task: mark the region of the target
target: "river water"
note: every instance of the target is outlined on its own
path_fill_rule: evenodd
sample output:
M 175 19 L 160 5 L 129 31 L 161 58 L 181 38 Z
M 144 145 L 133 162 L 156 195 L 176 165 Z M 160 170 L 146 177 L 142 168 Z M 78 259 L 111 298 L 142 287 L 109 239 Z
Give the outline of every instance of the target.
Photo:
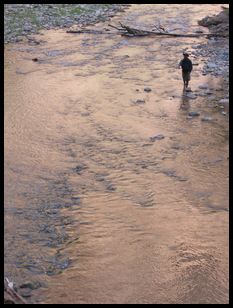
M 5 47 L 5 98 L 4 143 L 5 179 L 4 189 L 5 221 L 5 276 L 19 285 L 26 281 L 40 282 L 41 287 L 33 291 L 28 301 L 50 303 L 193 303 L 228 303 L 228 119 L 215 109 L 209 96 L 192 99 L 183 96 L 181 74 L 177 67 L 184 49 L 192 50 L 193 46 L 206 42 L 205 38 L 138 37 L 128 38 L 112 34 L 116 30 L 112 29 L 104 34 L 69 34 L 62 30 L 42 32 L 37 38 L 44 41 L 39 45 L 33 46 L 23 43 Z M 111 23 L 117 25 L 118 21 L 142 28 L 151 28 L 158 20 L 168 28 L 177 32 L 192 32 L 199 28 L 196 20 L 220 11 L 220 5 L 212 4 L 192 5 L 168 4 L 134 4 L 125 12 L 113 18 Z M 204 63 L 199 58 L 192 74 L 191 87 L 194 92 L 200 84 L 207 83 L 214 88 L 221 86 L 221 79 L 202 75 L 201 68 Z M 188 111 L 199 111 L 201 116 L 187 120 Z M 153 142 L 149 138 L 162 133 L 164 138 Z M 214 119 L 209 122 L 201 121 L 201 117 L 208 115 Z M 107 28 L 107 22 L 93 27 L 99 29 Z M 144 87 L 150 87 L 152 92 L 145 92 Z M 218 90 L 215 94 L 221 98 L 222 92 Z M 31 59 L 36 57 L 40 60 L 34 63 Z M 137 103 L 138 99 L 146 102 Z

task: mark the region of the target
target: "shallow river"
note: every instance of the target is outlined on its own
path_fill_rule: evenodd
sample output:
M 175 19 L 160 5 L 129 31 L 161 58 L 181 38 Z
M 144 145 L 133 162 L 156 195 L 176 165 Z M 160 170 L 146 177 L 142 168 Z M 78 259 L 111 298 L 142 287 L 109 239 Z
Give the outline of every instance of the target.
M 62 30 L 44 32 L 36 38 L 44 41 L 40 45 L 32 46 L 25 43 L 5 47 L 5 139 L 4 144 L 5 178 L 4 190 L 5 208 L 5 276 L 19 285 L 26 281 L 40 282 L 41 287 L 33 291 L 29 300 L 47 303 L 222 303 L 228 302 L 228 120 L 214 107 L 209 96 L 192 99 L 183 96 L 181 74 L 177 67 L 183 51 L 207 40 L 203 38 L 140 37 L 128 38 L 115 34 L 116 30 L 111 28 L 106 34 L 69 34 Z M 197 20 L 221 10 L 219 4 L 185 5 L 142 5 L 135 5 L 112 19 L 111 23 L 117 25 L 118 21 L 143 28 L 151 28 L 158 20 L 168 28 L 177 32 L 192 32 L 198 29 Z M 191 87 L 194 92 L 200 84 L 207 83 L 213 88 L 221 86 L 221 79 L 202 75 L 201 68 L 204 63 L 199 58 L 192 74 Z M 201 115 L 187 120 L 188 111 L 199 111 Z M 93 27 L 100 30 L 107 27 L 107 22 Z M 165 138 L 153 141 L 149 138 L 160 134 Z M 201 121 L 201 116 L 211 116 L 213 121 Z M 215 94 L 222 98 L 223 93 L 218 90 Z M 145 87 L 151 87 L 151 92 L 144 92 Z M 40 62 L 32 61 L 36 56 Z

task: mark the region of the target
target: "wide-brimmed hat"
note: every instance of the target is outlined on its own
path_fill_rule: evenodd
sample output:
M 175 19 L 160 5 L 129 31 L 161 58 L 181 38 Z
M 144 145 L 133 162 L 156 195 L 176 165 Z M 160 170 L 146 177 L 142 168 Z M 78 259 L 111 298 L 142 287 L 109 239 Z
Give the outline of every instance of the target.
M 188 52 L 183 52 L 183 55 L 189 56 Z

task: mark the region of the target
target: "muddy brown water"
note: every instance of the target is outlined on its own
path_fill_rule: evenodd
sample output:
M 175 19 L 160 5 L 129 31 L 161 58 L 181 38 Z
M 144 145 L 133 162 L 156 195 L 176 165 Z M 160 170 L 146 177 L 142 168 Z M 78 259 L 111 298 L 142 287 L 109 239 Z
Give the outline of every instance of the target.
M 26 281 L 41 282 L 41 287 L 32 291 L 29 301 L 52 303 L 228 303 L 228 120 L 214 106 L 213 99 L 209 96 L 192 99 L 183 96 L 181 74 L 177 67 L 182 51 L 204 42 L 206 38 L 155 38 L 147 37 L 127 38 L 112 34 L 112 29 L 104 34 L 69 34 L 62 30 L 44 32 L 36 38 L 45 41 L 39 45 L 33 46 L 23 43 L 5 47 L 5 139 L 4 144 L 5 178 L 4 192 L 5 206 L 5 276 L 19 285 Z M 220 11 L 220 5 L 209 4 L 197 5 L 142 5 L 136 5 L 112 19 L 111 23 L 122 21 L 127 24 L 148 28 L 155 24 L 159 14 L 160 22 L 170 29 L 182 32 L 198 29 L 197 20 L 205 16 Z M 191 87 L 194 92 L 200 84 L 207 83 L 214 88 L 221 86 L 221 79 L 201 75 L 202 62 L 199 58 L 192 74 Z M 188 111 L 200 111 L 200 117 L 187 119 Z M 165 138 L 152 142 L 149 138 L 161 133 Z M 208 122 L 201 121 L 201 116 L 211 116 L 213 120 Z M 218 91 L 213 94 L 222 99 L 223 92 Z M 108 23 L 95 26 L 99 29 L 106 27 Z M 150 87 L 152 92 L 145 92 L 144 87 Z M 36 56 L 40 61 L 32 62 Z M 145 99 L 145 103 L 134 103 Z

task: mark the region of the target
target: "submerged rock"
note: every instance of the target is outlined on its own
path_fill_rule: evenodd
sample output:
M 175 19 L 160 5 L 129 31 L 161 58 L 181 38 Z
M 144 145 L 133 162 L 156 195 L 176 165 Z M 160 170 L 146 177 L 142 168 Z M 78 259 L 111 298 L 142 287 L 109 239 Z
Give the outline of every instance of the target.
M 19 288 L 26 289 L 24 288 L 34 290 L 39 288 L 41 287 L 41 283 L 37 281 L 33 282 L 27 281 L 26 282 L 20 285 Z
M 185 94 L 185 97 L 192 99 L 196 99 L 198 97 L 196 95 L 191 93 L 192 92 L 187 92 L 189 93 Z
M 143 99 L 139 99 L 135 101 L 134 100 L 134 104 L 145 104 L 145 100 Z
M 207 93 L 198 93 L 197 95 L 201 97 L 207 96 Z
M 32 293 L 31 295 L 31 289 L 27 288 L 23 289 L 21 292 L 20 290 L 20 295 L 25 298 L 31 297 Z
M 150 137 L 150 141 L 155 142 L 153 141 L 160 140 L 161 140 L 165 138 L 165 136 L 161 134 L 157 134 L 159 135 L 156 135 L 152 137 Z
M 87 169 L 87 166 L 83 165 L 79 165 L 75 167 L 74 170 L 77 174 L 81 174 L 83 170 Z
M 153 90 L 151 88 L 147 87 L 143 89 L 145 90 L 143 91 L 147 92 L 151 92 Z
M 188 115 L 191 117 L 199 116 L 201 114 L 199 112 L 193 111 L 191 113 L 190 111 Z
M 214 93 L 209 89 L 208 88 L 205 92 L 205 94 L 210 95 Z
M 199 86 L 199 89 L 206 89 L 210 87 L 206 84 L 203 84 Z
M 106 189 L 109 191 L 115 191 L 116 190 L 116 186 L 115 188 L 110 182 L 108 185 L 107 183 Z
M 206 117 L 202 117 L 201 120 L 204 121 L 212 121 L 213 119 L 213 118 L 209 116 L 204 116 Z

